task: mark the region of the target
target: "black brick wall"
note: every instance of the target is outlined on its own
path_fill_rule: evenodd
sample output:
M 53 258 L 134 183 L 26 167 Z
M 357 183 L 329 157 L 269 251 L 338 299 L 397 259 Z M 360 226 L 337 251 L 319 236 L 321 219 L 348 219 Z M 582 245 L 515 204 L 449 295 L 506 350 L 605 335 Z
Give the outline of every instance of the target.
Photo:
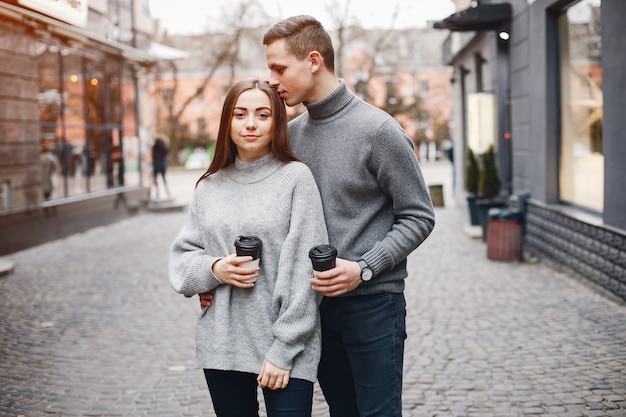
M 558 210 L 531 200 L 527 203 L 526 224 L 526 232 L 524 240 L 525 251 L 544 260 L 548 263 L 561 269 L 565 272 L 587 280 L 626 303 L 626 234 L 622 231 L 600 225 L 593 225 L 571 217 Z

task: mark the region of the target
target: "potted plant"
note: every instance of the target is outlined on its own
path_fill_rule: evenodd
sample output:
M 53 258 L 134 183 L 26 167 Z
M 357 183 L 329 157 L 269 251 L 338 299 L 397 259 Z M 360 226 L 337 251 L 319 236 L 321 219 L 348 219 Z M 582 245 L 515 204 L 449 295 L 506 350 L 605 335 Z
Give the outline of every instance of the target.
M 490 200 L 494 200 L 499 195 L 501 188 L 501 182 L 499 176 L 493 145 L 491 145 L 487 150 L 482 157 L 483 168 L 481 172 L 480 172 L 478 188 L 483 199 Z
M 480 169 L 476 157 L 471 148 L 468 148 L 468 157 L 465 175 L 465 188 L 468 193 L 467 199 L 471 225 L 474 226 L 480 225 L 480 219 L 477 205 L 477 201 L 480 197 L 478 196 L 480 173 Z
M 477 202 L 480 220 L 483 230 L 483 240 L 486 240 L 487 234 L 488 211 L 492 208 L 506 207 L 506 203 L 498 198 L 502 186 L 497 167 L 495 152 L 492 144 L 482 156 L 482 169 L 480 173 L 478 186 L 480 198 Z

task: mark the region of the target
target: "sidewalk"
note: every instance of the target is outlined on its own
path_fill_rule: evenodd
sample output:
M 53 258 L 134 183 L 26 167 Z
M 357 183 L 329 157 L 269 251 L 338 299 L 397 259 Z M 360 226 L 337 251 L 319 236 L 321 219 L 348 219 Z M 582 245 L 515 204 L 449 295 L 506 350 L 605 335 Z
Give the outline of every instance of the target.
M 445 165 L 435 163 L 423 165 L 428 183 L 444 183 L 446 207 L 436 208 L 437 224 L 430 238 L 410 256 L 406 295 L 408 336 L 405 356 L 404 417 L 464 416 L 471 417 L 546 416 L 571 417 L 626 416 L 626 308 L 609 301 L 582 284 L 540 264 L 495 262 L 487 259 L 485 243 L 462 232 L 469 219 L 464 207 L 457 207 L 446 190 Z M 4 260 L 13 263 L 14 272 L 0 278 L 0 416 L 151 416 L 214 416 L 202 372 L 193 368 L 195 319 L 199 310 L 198 298 L 186 299 L 172 291 L 167 280 L 167 257 L 170 244 L 181 225 L 185 212 L 145 213 L 120 222 L 12 254 Z M 168 180 L 175 199 L 188 200 L 199 172 L 169 172 Z M 327 416 L 326 406 L 317 388 L 313 417 Z

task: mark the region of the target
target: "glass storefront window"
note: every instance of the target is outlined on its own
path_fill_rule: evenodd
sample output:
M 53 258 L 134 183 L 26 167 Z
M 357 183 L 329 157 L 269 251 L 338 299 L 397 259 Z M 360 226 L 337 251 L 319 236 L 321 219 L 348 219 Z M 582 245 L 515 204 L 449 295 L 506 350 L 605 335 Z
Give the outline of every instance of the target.
M 62 135 L 59 129 L 64 99 L 64 95 L 60 86 L 60 56 L 58 48 L 44 43 L 37 43 L 38 79 L 38 98 L 40 129 L 41 134 L 40 141 L 41 145 L 40 170 L 44 201 L 53 198 L 63 195 L 63 189 L 59 187 L 59 180 L 61 172 L 59 157 L 62 153 Z
M 125 185 L 140 185 L 138 171 L 140 154 L 138 144 L 134 102 L 134 80 L 120 57 L 106 55 L 94 50 L 83 50 L 51 45 L 41 42 L 38 46 L 38 99 L 39 103 L 42 153 L 42 165 L 52 157 L 56 163 L 55 170 L 51 170 L 51 192 L 46 194 L 45 199 L 73 196 Z M 134 168 L 135 172 L 132 182 L 128 182 L 125 173 L 125 165 L 128 161 Z M 131 159 L 125 162 L 125 155 Z
M 93 162 L 89 180 L 91 191 L 102 190 L 108 187 L 107 175 L 109 162 L 110 140 L 110 136 L 104 126 L 106 119 L 106 84 L 103 71 L 104 63 L 98 60 L 86 59 L 85 64 L 86 120 L 86 144 L 90 157 Z
M 60 81 L 59 56 L 58 49 L 41 43 L 38 47 L 39 52 L 38 57 L 38 78 L 39 82 L 38 101 L 40 116 L 42 140 L 42 146 L 50 146 L 54 147 L 57 145 L 56 126 L 60 121 L 63 96 L 60 87 Z
M 86 193 L 90 191 L 88 181 L 89 177 L 89 173 L 93 171 L 93 163 L 84 144 L 84 140 L 80 141 L 75 139 L 66 143 L 65 152 L 63 152 L 61 161 L 64 167 L 64 175 L 62 179 L 63 185 L 63 189 L 67 191 L 67 195 L 77 195 Z M 66 127 L 66 134 L 68 138 L 83 138 L 85 133 L 84 126 L 80 125 Z
M 85 115 L 84 98 L 84 81 L 81 57 L 75 51 L 62 50 L 63 66 L 63 89 L 66 99 L 64 109 L 62 130 L 63 134 L 63 153 L 60 155 L 64 174 L 63 183 L 66 196 L 81 194 L 86 191 L 86 177 L 84 161 L 85 145 L 85 136 L 84 119 Z
M 107 61 L 105 69 L 106 70 L 107 92 L 107 124 L 118 126 L 122 124 L 121 89 L 121 79 L 122 75 L 121 71 L 122 67 L 120 62 L 113 59 Z
M 151 113 L 152 109 L 149 104 L 149 101 L 145 99 L 149 86 L 146 79 L 139 77 L 139 90 L 143 92 L 136 98 L 135 84 L 135 80 L 137 76 L 137 70 L 134 65 L 130 64 L 124 66 L 122 74 L 121 87 L 121 96 L 123 123 L 124 172 L 125 184 L 130 186 L 145 184 L 149 181 L 148 176 L 151 172 L 147 172 L 148 165 L 144 157 L 149 154 L 145 138 L 141 138 L 138 128 L 138 123 L 136 115 L 136 110 L 140 110 L 144 125 L 155 123 L 148 117 Z
M 559 24 L 560 36 L 559 44 L 561 53 L 561 130 L 560 153 L 560 198 L 564 202 L 601 212 L 603 208 L 604 162 L 602 147 L 602 130 L 603 110 L 600 20 L 600 0 L 582 0 L 571 7 L 561 16 Z

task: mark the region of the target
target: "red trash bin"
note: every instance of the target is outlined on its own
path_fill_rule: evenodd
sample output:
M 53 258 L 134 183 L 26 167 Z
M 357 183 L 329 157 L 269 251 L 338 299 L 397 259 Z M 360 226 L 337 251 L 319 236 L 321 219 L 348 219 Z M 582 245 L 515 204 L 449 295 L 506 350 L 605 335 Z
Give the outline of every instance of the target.
M 492 260 L 507 261 L 521 261 L 522 253 L 521 249 L 522 245 L 522 226 L 520 220 L 520 213 L 513 210 L 503 209 L 493 212 L 493 214 L 490 210 L 487 231 L 487 257 Z

